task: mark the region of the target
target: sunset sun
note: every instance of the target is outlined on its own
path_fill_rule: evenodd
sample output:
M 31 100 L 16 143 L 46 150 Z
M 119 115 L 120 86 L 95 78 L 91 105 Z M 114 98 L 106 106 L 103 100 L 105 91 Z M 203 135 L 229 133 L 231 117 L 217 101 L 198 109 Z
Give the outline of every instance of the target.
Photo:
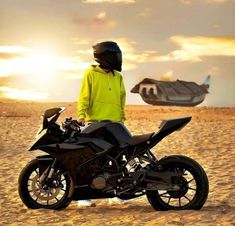
M 4 64 L 1 64 L 1 73 L 10 74 L 20 74 L 16 82 L 28 84 L 28 89 L 22 89 L 10 87 L 0 87 L 0 92 L 3 92 L 3 96 L 12 99 L 29 100 L 33 100 L 38 101 L 47 99 L 48 93 L 49 88 L 51 84 L 56 82 L 56 76 L 59 72 L 61 63 L 61 59 L 51 50 L 38 50 L 30 49 L 32 50 L 27 50 L 21 55 L 12 59 L 5 61 Z M 12 52 L 17 53 L 17 48 L 12 50 Z
M 28 71 L 31 75 L 33 77 L 40 80 L 49 80 L 55 75 L 58 70 L 58 66 L 57 68 L 58 62 L 58 58 L 53 52 L 47 51 L 43 50 L 45 51 L 36 51 L 31 54 L 25 59 L 25 63 L 27 63 L 27 66 L 25 65 L 26 66 Z

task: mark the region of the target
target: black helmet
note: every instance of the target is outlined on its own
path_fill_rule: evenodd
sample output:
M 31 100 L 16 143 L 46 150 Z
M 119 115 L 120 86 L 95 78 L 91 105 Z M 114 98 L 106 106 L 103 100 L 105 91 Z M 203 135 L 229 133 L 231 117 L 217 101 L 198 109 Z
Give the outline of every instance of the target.
M 110 41 L 104 41 L 106 42 L 97 43 L 97 44 L 93 46 L 93 52 L 95 61 L 99 63 L 101 67 L 113 70 L 121 71 L 122 69 L 122 53 L 117 43 Z

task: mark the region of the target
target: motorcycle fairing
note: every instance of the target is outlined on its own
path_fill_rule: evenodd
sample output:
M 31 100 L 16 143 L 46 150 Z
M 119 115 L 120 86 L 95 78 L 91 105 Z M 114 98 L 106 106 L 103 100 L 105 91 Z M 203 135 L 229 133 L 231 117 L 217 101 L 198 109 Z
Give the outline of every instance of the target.
M 46 152 L 48 151 L 56 153 L 62 153 L 70 151 L 76 151 L 74 150 L 78 151 L 79 149 L 79 151 L 85 148 L 87 146 L 82 145 L 78 145 L 65 143 L 62 143 L 58 144 L 53 144 L 38 146 L 37 149 L 42 150 Z
M 119 146 L 119 147 L 126 144 L 128 140 L 131 136 L 131 134 L 124 125 L 125 124 L 114 122 L 108 122 L 104 121 L 106 122 L 99 122 L 90 124 L 90 125 L 81 132 L 82 135 L 92 137 L 100 138 L 114 145 L 115 146 Z
M 99 156 L 95 158 L 93 158 L 96 152 L 92 149 L 89 147 L 85 147 L 85 146 L 81 148 L 83 149 L 78 149 L 68 150 L 61 152 L 57 152 L 50 150 L 43 150 L 58 160 L 67 171 L 68 171 L 72 178 L 75 185 L 76 186 L 84 184 L 87 184 L 91 182 L 92 176 L 96 171 L 99 165 Z M 88 165 L 89 163 L 89 167 L 85 167 Z M 82 167 L 80 166 L 83 165 Z
M 109 151 L 109 150 L 114 146 L 103 140 L 94 138 L 79 137 L 78 140 L 78 141 L 71 143 L 67 143 L 66 141 L 63 143 L 57 143 L 44 145 L 38 146 L 35 145 L 35 148 L 45 151 L 50 151 L 58 153 L 59 152 L 65 152 L 73 150 L 79 150 L 84 148 L 87 146 L 91 147 L 94 151 L 96 153 Z
M 113 149 L 113 145 L 108 142 L 107 142 L 104 140 L 99 139 L 90 137 L 79 137 L 81 136 L 77 137 L 77 142 L 76 140 L 75 144 L 80 145 L 87 145 L 92 144 L 96 146 L 98 148 L 103 151 L 107 151 L 111 149 L 112 147 Z
M 28 151 L 30 151 L 35 150 L 40 148 L 37 147 L 44 146 L 46 144 L 51 144 L 60 143 L 60 142 L 59 138 L 53 135 L 54 134 L 50 134 L 46 131 L 48 130 L 43 130 L 37 135 L 36 140 L 33 141 L 33 142 L 28 149 Z
M 159 131 L 151 136 L 149 140 L 147 140 L 144 142 L 137 145 L 135 150 L 134 155 L 140 154 L 152 148 L 164 138 L 170 134 L 174 132 L 183 128 L 191 119 L 191 117 L 184 117 L 186 118 L 182 118 L 165 120 L 161 123 Z
M 192 117 L 186 117 L 182 118 L 178 118 L 174 119 L 163 120 L 159 127 L 160 129 L 160 131 L 165 131 L 171 129 L 175 129 L 172 132 L 176 130 L 180 130 L 181 129 L 190 121 Z
M 103 155 L 114 146 L 104 140 L 88 137 L 77 137 L 76 142 L 70 143 L 70 139 L 65 142 L 61 143 L 61 141 L 57 138 L 51 134 L 49 129 L 44 129 L 38 136 L 36 141 L 29 150 L 34 150 L 38 149 L 44 151 L 48 153 L 55 158 L 68 170 L 75 184 L 75 185 L 84 184 L 90 182 L 92 176 L 98 167 L 100 157 Z M 89 164 L 89 170 L 85 169 L 87 164 Z

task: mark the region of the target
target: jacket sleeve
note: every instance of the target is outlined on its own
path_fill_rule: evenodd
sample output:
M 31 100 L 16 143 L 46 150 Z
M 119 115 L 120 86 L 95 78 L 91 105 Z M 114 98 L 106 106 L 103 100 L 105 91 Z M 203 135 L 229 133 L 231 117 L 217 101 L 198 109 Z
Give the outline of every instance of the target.
M 121 104 L 121 108 L 122 122 L 124 122 L 126 120 L 125 115 L 125 110 L 126 96 L 126 92 L 122 76 L 121 77 L 121 82 L 120 86 L 121 84 L 120 91 Z
M 78 101 L 78 118 L 82 118 L 85 119 L 86 113 L 90 103 L 91 84 L 90 72 L 88 70 L 84 75 L 82 82 L 80 93 Z

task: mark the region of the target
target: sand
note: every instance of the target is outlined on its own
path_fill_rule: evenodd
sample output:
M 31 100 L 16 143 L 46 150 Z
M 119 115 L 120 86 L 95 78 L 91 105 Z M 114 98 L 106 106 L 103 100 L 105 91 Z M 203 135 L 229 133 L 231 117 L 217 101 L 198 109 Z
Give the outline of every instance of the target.
M 204 168 L 208 175 L 210 187 L 210 191 L 208 199 L 203 208 L 199 211 L 176 211 L 158 212 L 153 209 L 144 197 L 133 200 L 124 205 L 109 205 L 106 200 L 99 200 L 96 207 L 90 207 L 78 208 L 76 202 L 72 202 L 68 208 L 62 211 L 46 210 L 42 209 L 36 210 L 27 209 L 21 201 L 18 194 L 18 186 L 17 182 L 20 171 L 25 166 L 27 162 L 34 158 L 40 152 L 29 152 L 25 150 L 30 145 L 41 122 L 40 115 L 46 109 L 50 107 L 66 105 L 68 108 L 59 120 L 60 121 L 69 116 L 76 117 L 76 103 L 24 103 L 16 102 L 8 103 L 0 102 L 0 117 L 1 121 L 0 134 L 0 211 L 0 225 L 105 225 L 209 225 L 213 226 L 218 225 L 235 225 L 235 108 L 209 108 L 205 107 L 197 108 L 164 107 L 152 106 L 126 106 L 127 118 L 126 125 L 133 135 L 142 134 L 156 131 L 162 119 L 189 116 L 193 116 L 192 120 L 186 127 L 163 140 L 153 151 L 158 158 L 168 155 L 175 154 L 180 154 L 188 156 L 199 162 Z

